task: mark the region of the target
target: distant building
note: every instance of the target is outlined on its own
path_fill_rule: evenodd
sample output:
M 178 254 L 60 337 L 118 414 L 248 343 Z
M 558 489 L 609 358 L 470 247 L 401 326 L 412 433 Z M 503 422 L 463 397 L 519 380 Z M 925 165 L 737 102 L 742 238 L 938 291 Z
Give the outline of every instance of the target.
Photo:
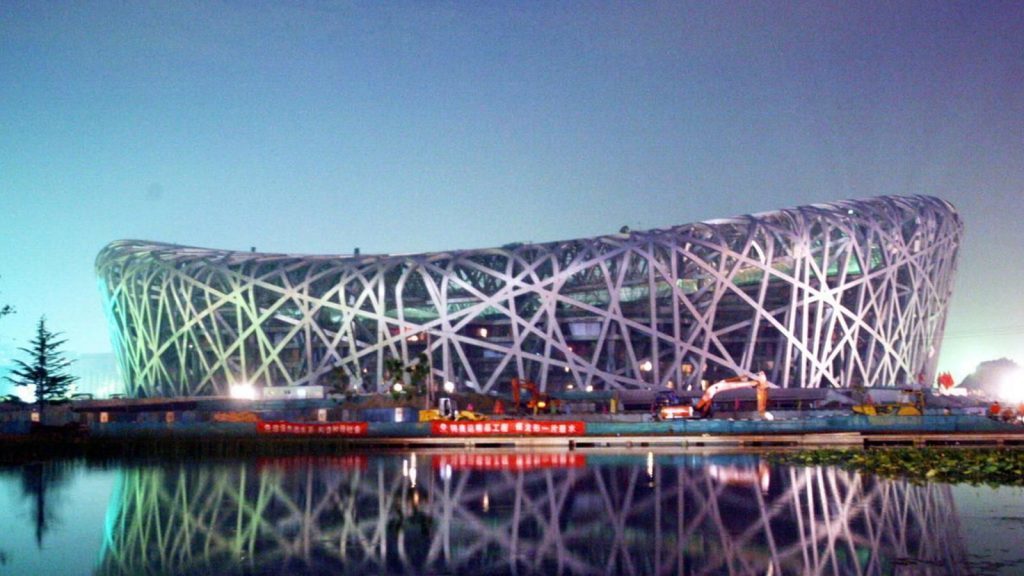
M 119 374 L 117 359 L 113 353 L 93 353 L 71 356 L 74 360 L 68 371 L 77 378 L 72 391 L 79 394 L 90 394 L 97 398 L 107 398 L 113 394 L 122 393 L 124 389 L 123 380 Z
M 596 238 L 411 255 L 314 256 L 224 251 L 137 241 L 115 241 L 101 251 L 96 264 L 113 341 L 128 392 L 137 396 L 228 394 L 230 385 L 295 386 L 341 382 L 368 391 L 385 389 L 384 359 L 395 356 L 407 365 L 428 350 L 435 380 L 481 391 L 507 390 L 512 377 L 531 379 L 547 390 L 582 389 L 690 388 L 737 373 L 764 370 L 773 382 L 788 387 L 903 384 L 934 379 L 963 226 L 952 205 L 937 198 L 914 196 L 836 202 L 647 231 L 627 231 Z
M 112 353 L 75 354 L 69 353 L 64 356 L 73 361 L 67 372 L 77 378 L 69 392 L 75 394 L 86 393 L 98 398 L 106 398 L 113 394 L 122 393 L 124 388 L 123 380 L 118 371 L 117 357 Z M 6 355 L 0 357 L 0 396 L 11 394 L 27 399 L 31 398 L 35 390 L 15 386 L 5 379 L 15 367 L 14 358 L 30 363 L 30 359 L 24 352 L 18 351 L 11 358 Z

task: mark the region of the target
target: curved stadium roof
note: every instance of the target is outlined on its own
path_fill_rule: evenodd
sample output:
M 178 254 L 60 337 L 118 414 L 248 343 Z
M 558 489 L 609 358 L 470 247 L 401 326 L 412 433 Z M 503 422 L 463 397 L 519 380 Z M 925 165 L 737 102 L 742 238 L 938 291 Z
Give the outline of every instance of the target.
M 234 383 L 280 386 L 339 383 L 366 391 L 386 388 L 385 361 L 393 356 L 408 365 L 428 351 L 435 380 L 484 391 L 505 389 L 512 377 L 529 378 L 547 389 L 697 387 L 700 382 L 762 369 L 781 386 L 896 385 L 934 377 L 963 226 L 952 205 L 935 197 L 913 196 L 844 201 L 658 229 L 567 241 L 409 255 L 317 256 L 225 251 L 139 241 L 114 241 L 100 252 L 96 265 L 113 342 L 129 394 L 139 396 L 224 395 Z

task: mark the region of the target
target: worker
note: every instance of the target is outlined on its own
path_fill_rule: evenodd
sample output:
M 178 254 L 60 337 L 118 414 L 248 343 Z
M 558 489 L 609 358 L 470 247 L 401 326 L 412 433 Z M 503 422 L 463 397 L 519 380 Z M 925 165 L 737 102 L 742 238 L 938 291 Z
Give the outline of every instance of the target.
M 990 405 L 989 410 L 989 418 L 999 419 L 1002 412 L 1002 408 L 997 399 Z
M 493 415 L 504 415 L 505 413 L 504 404 L 500 398 L 496 399 L 493 408 Z

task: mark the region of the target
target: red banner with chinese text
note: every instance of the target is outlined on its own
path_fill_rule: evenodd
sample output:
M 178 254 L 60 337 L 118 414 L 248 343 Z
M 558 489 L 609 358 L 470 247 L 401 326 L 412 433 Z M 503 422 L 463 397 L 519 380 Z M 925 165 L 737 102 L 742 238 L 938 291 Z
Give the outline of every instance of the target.
M 257 461 L 257 467 L 261 470 L 300 470 L 312 467 L 319 469 L 330 469 L 347 471 L 354 470 L 364 471 L 368 466 L 368 456 L 360 454 L 340 456 L 301 456 L 262 458 Z
M 538 469 L 569 468 L 578 468 L 586 466 L 586 456 L 578 453 L 536 453 L 514 454 L 460 453 L 456 454 L 443 454 L 434 456 L 432 464 L 434 469 L 442 469 L 448 465 L 455 470 L 500 471 L 518 471 Z
M 280 421 L 262 421 L 257 424 L 257 431 L 261 434 L 286 435 L 340 436 L 366 436 L 368 431 L 368 422 L 303 423 Z
M 477 422 L 456 422 L 436 421 L 432 423 L 432 434 L 440 436 L 465 436 L 472 437 L 503 436 L 570 436 L 583 435 L 585 431 L 585 423 L 581 421 L 537 421 L 515 420 L 496 420 Z

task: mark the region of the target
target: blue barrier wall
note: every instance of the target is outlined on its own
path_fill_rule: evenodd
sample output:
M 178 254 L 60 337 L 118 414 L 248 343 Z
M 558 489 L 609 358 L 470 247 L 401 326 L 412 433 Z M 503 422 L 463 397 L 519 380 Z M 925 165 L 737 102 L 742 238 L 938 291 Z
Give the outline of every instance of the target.
M 0 422 L 0 434 L 17 435 L 28 434 L 30 429 L 31 423 L 27 421 L 12 421 L 8 422 Z
M 821 433 L 941 433 L 1010 432 L 1015 431 L 1024 433 L 1024 427 L 994 420 L 982 416 L 970 415 L 878 416 L 848 415 L 822 418 L 810 418 L 786 420 L 739 420 L 713 419 L 679 420 L 664 422 L 642 422 L 632 423 L 610 422 L 588 422 L 586 430 L 588 436 L 678 434 L 682 435 L 705 434 L 727 435 L 732 434 L 798 434 Z
M 817 418 L 778 420 L 730 420 L 724 419 L 694 420 L 680 420 L 665 422 L 587 422 L 585 436 L 703 435 L 752 435 L 838 433 L 975 433 L 996 432 L 1024 434 L 1024 427 L 975 415 L 875 416 L 852 415 Z M 156 419 L 146 419 L 134 422 L 94 422 L 89 425 L 90 434 L 97 437 L 159 436 L 240 437 L 257 435 L 257 424 L 249 422 L 198 422 L 191 418 L 182 417 L 171 423 Z M 410 421 L 402 422 L 386 421 L 368 421 L 368 436 L 386 438 L 421 438 L 431 436 L 431 423 L 414 421 L 415 409 L 409 409 Z M 16 435 L 29 434 L 30 422 L 0 422 L 0 434 Z M 383 409 L 393 417 L 395 409 Z M 486 439 L 475 435 L 476 440 Z

